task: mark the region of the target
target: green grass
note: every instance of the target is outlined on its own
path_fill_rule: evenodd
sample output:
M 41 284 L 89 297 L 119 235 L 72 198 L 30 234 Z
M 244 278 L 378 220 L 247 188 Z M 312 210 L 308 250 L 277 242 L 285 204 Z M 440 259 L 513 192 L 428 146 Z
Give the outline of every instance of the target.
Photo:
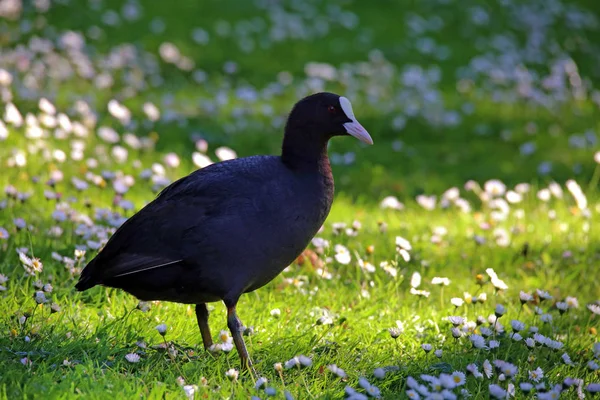
M 380 389 L 383 398 L 396 399 L 406 397 L 407 377 L 466 370 L 467 364 L 504 359 L 520 368 L 513 384 L 528 381 L 528 371 L 542 367 L 548 389 L 568 376 L 583 379 L 586 385 L 600 379 L 586 364 L 593 359 L 599 320 L 585 306 L 599 299 L 597 283 L 600 169 L 593 159 L 597 144 L 578 149 L 569 145 L 570 135 L 600 131 L 598 107 L 589 97 L 579 102 L 573 99 L 548 109 L 524 100 L 494 103 L 485 78 L 474 81 L 473 91 L 457 92 L 457 70 L 486 49 L 478 49 L 474 39 L 509 33 L 522 40 L 526 28 L 514 25 L 511 15 L 497 3 L 473 1 L 441 5 L 435 2 L 382 1 L 376 6 L 361 2 L 309 2 L 319 15 L 331 15 L 329 34 L 308 40 L 290 39 L 244 54 L 233 37 L 220 37 L 213 31 L 216 21 L 268 21 L 268 13 L 249 1 L 180 1 L 176 4 L 146 1 L 140 21 L 105 29 L 99 40 L 88 40 L 86 51 L 95 63 L 115 46 L 131 42 L 139 52 L 156 54 L 162 41 L 172 41 L 208 75 L 206 83 L 196 84 L 189 73 L 158 61 L 164 83 L 127 97 L 118 71 L 113 89 L 99 90 L 88 80 L 74 77 L 64 82 L 45 80 L 41 90 L 76 121 L 70 109 L 76 99 L 91 99 L 100 126 L 114 126 L 120 134 L 128 130 L 107 114 L 106 102 L 115 97 L 128 106 L 139 125 L 134 134 L 159 138 L 151 150 L 129 149 L 129 159 L 121 165 L 97 150 L 112 148 L 92 134 L 87 139 L 84 160 L 61 163 L 46 159 L 43 149 L 62 149 L 69 156 L 72 139 L 26 139 L 23 129 L 9 128 L 8 140 L 0 143 L 0 189 L 10 185 L 33 196 L 23 203 L 0 193 L 7 206 L 0 208 L 0 224 L 11 236 L 0 240 L 0 273 L 9 278 L 0 297 L 0 398 L 186 398 L 177 378 L 197 387 L 196 398 L 264 398 L 248 373 L 231 382 L 224 373 L 240 366 L 236 352 L 214 355 L 204 352 L 192 307 L 154 302 L 146 313 L 136 308 L 139 301 L 121 291 L 98 287 L 80 294 L 74 288 L 77 277 L 52 257 L 53 251 L 70 258 L 87 240 L 76 233 L 79 222 L 51 220 L 57 202 L 44 200 L 45 184 L 52 170 L 60 169 L 66 178 L 54 188 L 69 204 L 69 215 L 93 215 L 96 208 L 111 209 L 114 191 L 92 184 L 83 192 L 76 191 L 70 179 L 108 170 L 131 174 L 137 182 L 125 196 L 138 209 L 154 197 L 152 184 L 137 177 L 171 151 L 181 156 L 181 166 L 167 169 L 166 175 L 173 180 L 194 170 L 192 131 L 208 139 L 211 159 L 217 146 L 228 145 L 241 156 L 278 152 L 282 134 L 260 110 L 266 104 L 284 118 L 304 84 L 306 62 L 327 62 L 337 67 L 365 62 L 374 48 L 380 50 L 387 60 L 382 64 L 398 77 L 406 65 L 439 66 L 443 75 L 438 87 L 447 109 L 458 109 L 467 102 L 476 106 L 456 127 L 437 126 L 427 117 L 410 118 L 400 133 L 391 128 L 391 122 L 402 110 L 395 96 L 404 89 L 398 78 L 382 84 L 372 77 L 355 77 L 355 88 L 337 80 L 325 84 L 326 90 L 351 93 L 356 115 L 376 141 L 368 148 L 349 138 L 333 140 L 329 154 L 354 152 L 357 160 L 349 165 L 335 164 L 336 200 L 321 236 L 331 244 L 319 257 L 327 273 L 308 262 L 293 264 L 264 288 L 243 296 L 237 308 L 242 322 L 256 332 L 245 339 L 259 375 L 267 377 L 281 399 L 285 389 L 298 399 L 343 398 L 346 385 L 359 390 L 358 379 L 363 376 Z M 542 334 L 565 343 L 559 352 L 538 345 L 533 351 L 504 334 L 495 335 L 501 346 L 493 351 L 473 349 L 467 336 L 454 340 L 446 316 L 461 315 L 470 321 L 493 314 L 497 303 L 508 309 L 500 321 L 509 332 L 512 318 L 538 328 Z M 571 29 L 560 18 L 546 33 L 548 39 L 573 43 L 570 53 L 584 78 L 597 87 L 599 81 L 593 29 Z M 496 177 L 512 188 L 523 181 L 533 186 L 521 203 L 511 205 L 506 220 L 496 220 L 490 206 L 462 187 L 470 178 L 482 183 Z M 86 30 L 100 22 L 104 10 L 120 8 L 121 2 L 106 0 L 98 12 L 83 1 L 53 5 L 44 18 L 56 30 Z M 417 52 L 404 19 L 411 14 L 440 16 L 446 25 L 430 35 L 452 51 L 444 62 Z M 455 207 L 427 211 L 414 201 L 418 194 L 441 194 L 456 185 L 473 209 L 463 213 Z M 235 99 L 235 89 L 248 83 L 260 91 L 276 80 L 280 71 L 290 71 L 295 80 L 280 93 L 253 103 Z M 173 96 L 173 109 L 183 115 L 184 124 L 162 121 L 145 126 L 141 106 L 148 100 L 160 105 L 165 95 Z M 11 50 L 34 35 L 55 39 L 51 28 L 19 36 L 17 22 L 1 22 L 0 46 Z M 24 274 L 16 249 L 25 248 L 44 263 L 44 271 L 35 277 Z M 475 398 L 488 398 L 489 383 L 499 383 L 497 370 L 491 379 L 468 376 L 465 387 Z M 489 25 L 477 26 L 464 19 L 468 8 L 478 4 L 494 17 Z M 575 178 L 588 198 L 588 210 L 582 213 L 563 183 Z M 548 291 L 555 299 L 521 306 L 518 292 L 539 289 Z M 312 367 L 277 371 L 272 367 L 302 353 L 312 358 Z M 535 194 L 554 180 L 562 185 L 564 198 L 542 203 Z M 339 25 L 340 13 L 326 14 L 332 4 L 357 15 L 361 24 L 352 30 Z M 214 303 L 210 320 L 213 336 L 227 328 L 224 305 Z M 449 300 L 467 293 L 478 296 L 485 292 L 488 301 L 455 308 Z M 34 298 L 36 280 L 53 285 L 48 304 L 37 305 Z M 14 102 L 22 112 L 35 112 L 39 95 L 26 99 L 16 91 Z M 411 261 L 402 260 L 394 244 L 398 235 L 412 242 Z M 396 195 L 405 205 L 404 211 L 382 210 L 379 204 L 386 195 Z M 577 297 L 580 306 L 561 315 L 553 305 L 569 296 Z M 333 223 L 344 222 L 349 228 L 355 220 L 361 223 L 357 236 L 334 233 Z M 200 26 L 210 33 L 210 43 L 201 46 L 191 41 L 191 30 Z M 410 294 L 413 273 L 422 275 L 421 289 L 432 292 L 427 298 Z M 212 112 L 201 105 L 224 92 L 231 101 Z M 493 268 L 509 288 L 496 293 L 485 271 Z M 348 265 L 333 260 L 337 243 L 347 247 L 353 258 Z M 147 31 L 151 20 L 159 15 L 167 28 L 160 36 Z M 27 152 L 27 166 L 8 167 L 16 151 Z M 500 247 L 494 236 L 496 227 L 509 232 L 509 244 Z M 583 0 L 575 3 L 600 19 L 598 4 Z M 236 60 L 239 72 L 232 77 L 222 72 L 224 62 Z M 340 379 L 326 369 L 332 363 L 344 369 L 349 377 Z M 426 342 L 444 351 L 440 359 L 420 348 Z M 249 123 L 247 128 L 229 132 L 223 127 L 233 121 Z M 405 331 L 395 340 L 387 330 L 402 321 Z M 534 311 L 537 304 L 554 319 L 544 324 Z M 553 170 L 545 176 L 536 171 L 541 162 L 552 162 Z M 527 157 L 519 151 L 524 143 L 535 143 L 536 151 Z M 379 266 L 385 260 L 398 270 L 394 279 Z M 452 283 L 445 287 L 430 284 L 433 277 L 448 277 Z M 375 272 L 367 272 L 358 265 L 358 258 L 376 266 Z M 30 229 L 16 230 L 14 218 L 24 218 Z M 375 368 L 389 368 L 384 380 L 374 378 Z M 28 3 L 23 18 L 40 20 Z M 438 226 L 448 230 L 438 241 L 431 238 Z M 154 328 L 162 322 L 169 328 L 163 339 Z M 64 230 L 58 238 L 46 234 L 55 225 Z M 136 352 L 142 360 L 130 364 L 124 355 Z M 99 167 L 88 168 L 85 158 L 97 157 Z M 378 100 L 369 102 L 369 88 L 379 90 Z M 259 43 L 266 38 L 264 30 L 250 35 Z M 568 352 L 575 365 L 565 365 L 560 356 Z M 531 70 L 548 71 L 548 64 L 530 65 Z M 177 349 L 176 356 L 163 350 L 165 342 Z M 79 267 L 96 254 L 89 249 Z M 404 142 L 401 151 L 393 150 L 396 139 Z M 317 323 L 322 316 L 331 317 L 332 324 Z M 60 306 L 60 312 L 51 313 L 50 302 Z M 93 221 L 105 231 L 111 232 L 104 222 Z M 236 116 L 236 107 L 244 107 L 244 116 Z M 575 398 L 573 388 L 562 397 Z M 527 397 L 517 389 L 517 399 Z M 284 2 L 290 12 L 294 3 Z

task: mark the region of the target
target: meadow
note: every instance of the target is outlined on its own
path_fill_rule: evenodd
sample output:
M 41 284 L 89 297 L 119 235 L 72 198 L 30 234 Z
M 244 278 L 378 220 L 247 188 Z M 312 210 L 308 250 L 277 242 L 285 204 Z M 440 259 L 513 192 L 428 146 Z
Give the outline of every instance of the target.
M 256 398 L 317 399 L 593 398 L 600 393 L 600 290 L 598 286 L 600 199 L 600 42 L 600 5 L 590 0 L 442 0 L 361 2 L 348 0 L 181 0 L 176 2 L 96 0 L 2 0 L 0 8 L 0 399 L 104 399 L 108 398 L 189 399 Z M 301 257 L 264 288 L 243 296 L 237 308 L 258 375 L 243 371 L 227 330 L 225 305 L 211 303 L 210 324 L 217 344 L 211 353 L 204 350 L 192 306 L 163 302 L 142 302 L 121 291 L 100 286 L 80 294 L 73 288 L 84 265 L 97 253 L 117 227 L 175 179 L 217 161 L 257 154 L 279 154 L 286 115 L 299 98 L 318 91 L 332 91 L 351 99 L 357 117 L 375 139 L 372 147 L 347 137 L 334 140 L 328 148 L 337 190 L 329 219 Z

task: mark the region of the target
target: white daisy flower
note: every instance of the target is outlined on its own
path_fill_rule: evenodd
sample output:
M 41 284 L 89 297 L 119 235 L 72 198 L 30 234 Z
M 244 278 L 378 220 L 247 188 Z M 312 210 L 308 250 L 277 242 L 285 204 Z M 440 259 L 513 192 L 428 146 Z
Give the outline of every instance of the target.
M 167 329 L 166 323 L 165 325 L 164 323 L 156 326 L 155 328 L 158 332 L 160 335 L 165 336 Z
M 569 308 L 578 308 L 579 306 L 578 299 L 575 297 L 567 296 L 569 297 L 566 297 L 565 301 L 567 304 Z
M 129 362 L 132 363 L 138 363 L 140 360 L 140 356 L 136 353 L 130 353 L 125 355 L 125 359 Z
M 525 329 L 525 324 L 522 322 L 518 320 L 511 320 L 511 326 L 514 332 L 519 332 Z
M 460 307 L 466 302 L 463 299 L 455 297 L 450 300 L 452 305 L 453 305 L 458 308 L 459 307 Z
M 461 386 L 465 384 L 466 382 L 466 377 L 464 373 L 460 371 L 454 371 L 451 375 L 452 378 L 455 384 L 455 386 Z
M 543 370 L 539 367 L 532 371 L 530 370 L 528 373 L 529 379 L 537 383 L 538 382 L 544 377 L 544 375 Z
M 225 374 L 228 379 L 232 381 L 236 381 L 237 380 L 239 375 L 239 371 L 235 369 L 232 368 L 232 369 L 227 370 Z
M 491 396 L 497 399 L 506 399 L 507 395 L 507 393 L 505 389 L 504 389 L 500 386 L 496 384 L 490 384 L 489 387 L 490 396 Z
M 450 280 L 448 278 L 444 277 L 434 277 L 431 283 L 435 285 L 440 285 L 447 286 L 450 284 Z
M 561 357 L 563 361 L 566 365 L 573 365 L 573 363 L 570 357 L 567 353 L 563 353 Z
M 488 379 L 493 375 L 493 369 L 491 363 L 486 359 L 483 364 L 483 369 L 485 374 Z
M 499 318 L 505 314 L 506 310 L 504 306 L 500 304 L 497 304 L 495 308 L 495 316 Z
M 472 363 L 467 365 L 466 370 L 471 373 L 474 377 L 478 379 L 483 378 L 483 374 L 479 371 L 477 365 Z

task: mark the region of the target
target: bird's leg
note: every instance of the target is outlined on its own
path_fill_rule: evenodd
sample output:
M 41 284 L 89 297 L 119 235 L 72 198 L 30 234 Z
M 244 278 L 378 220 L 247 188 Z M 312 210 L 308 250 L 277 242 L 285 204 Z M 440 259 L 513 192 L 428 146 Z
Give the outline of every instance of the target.
M 242 335 L 242 324 L 237 315 L 235 305 L 229 306 L 228 304 L 227 309 L 227 323 L 232 335 L 233 340 L 241 360 L 242 367 L 250 370 L 255 373 L 255 372 L 244 341 Z
M 202 338 L 205 350 L 208 350 L 213 344 L 208 322 L 209 313 L 205 303 L 197 304 L 195 310 L 198 324 Z

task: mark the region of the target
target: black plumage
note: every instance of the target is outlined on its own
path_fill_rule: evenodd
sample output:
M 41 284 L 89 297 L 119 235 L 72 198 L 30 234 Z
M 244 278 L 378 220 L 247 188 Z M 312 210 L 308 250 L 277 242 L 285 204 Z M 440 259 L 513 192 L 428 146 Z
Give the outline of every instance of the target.
M 224 301 L 228 311 L 228 325 L 243 364 L 251 365 L 241 334 L 242 325 L 237 316 L 235 307 L 241 295 L 259 288 L 273 279 L 301 253 L 325 221 L 333 201 L 334 184 L 327 153 L 327 142 L 333 136 L 350 134 L 372 145 L 371 137 L 355 119 L 349 100 L 331 93 L 319 93 L 304 98 L 293 107 L 286 124 L 281 156 L 254 156 L 216 163 L 196 171 L 165 188 L 157 197 L 123 224 L 94 259 L 84 268 L 76 288 L 81 291 L 100 285 L 120 288 L 143 300 L 162 300 L 196 305 L 196 313 L 205 349 L 212 345 L 208 322 L 207 302 Z

